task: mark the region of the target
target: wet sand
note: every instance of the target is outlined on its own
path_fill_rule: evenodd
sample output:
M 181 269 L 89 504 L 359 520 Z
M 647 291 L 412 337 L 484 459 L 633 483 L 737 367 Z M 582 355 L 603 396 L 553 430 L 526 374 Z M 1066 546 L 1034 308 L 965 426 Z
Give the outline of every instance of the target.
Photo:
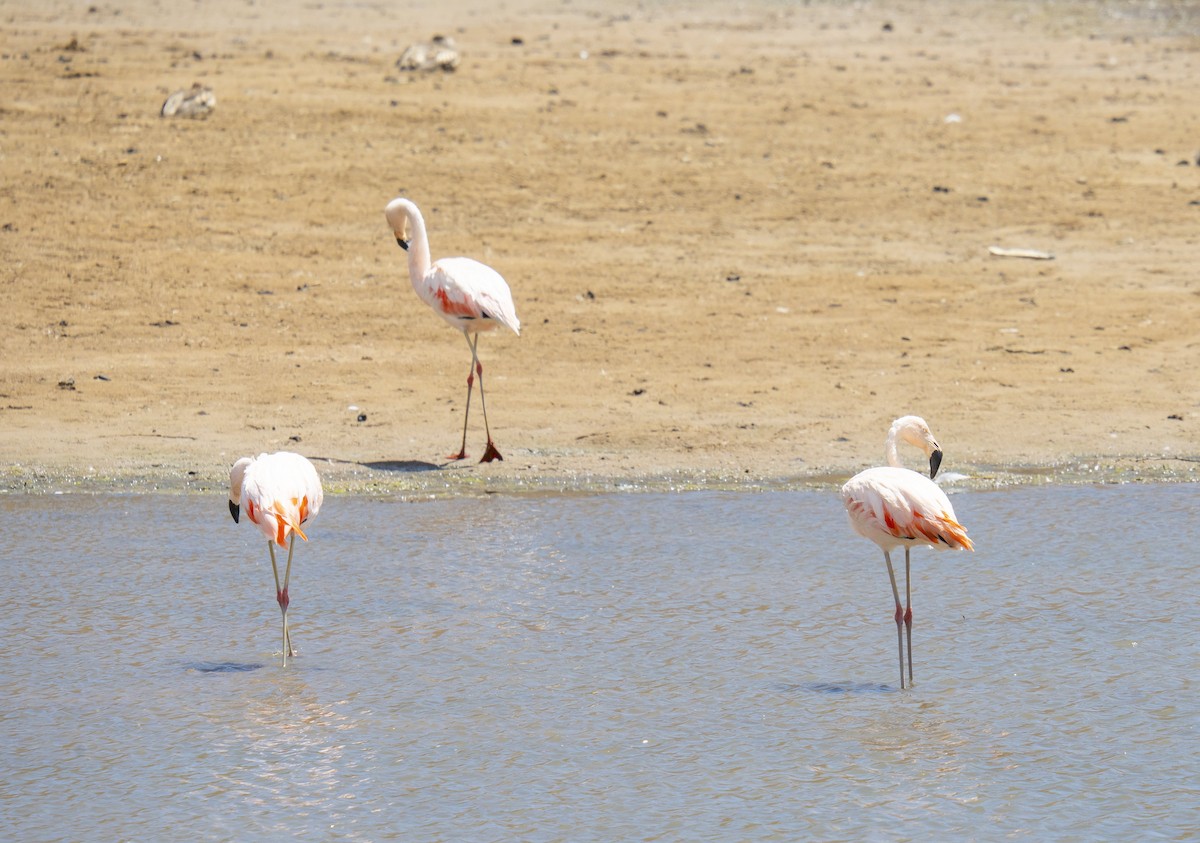
M 216 2 L 178 15 L 143 1 L 6 5 L 0 69 L 0 287 L 7 301 L 0 336 L 0 489 L 220 489 L 237 455 L 290 448 L 316 458 L 332 490 L 410 492 L 826 484 L 880 460 L 887 424 L 903 412 L 924 415 L 946 449 L 945 469 L 990 481 L 1195 478 L 1200 459 L 1200 403 L 1195 376 L 1200 318 L 1200 141 L 1194 106 L 1200 28 L 1194 11 L 1163 4 L 975 3 L 649 4 L 625 13 L 596 2 L 439 3 L 434 7 Z M 382 208 L 401 193 L 423 208 L 435 258 L 462 254 L 488 262 L 509 280 L 524 330 L 482 337 L 490 423 L 504 462 L 445 462 L 460 439 L 468 347 L 415 297 Z M 393 66 L 405 47 L 439 33 L 453 36 L 463 56 L 455 73 L 409 74 Z M 203 121 L 158 116 L 165 98 L 195 81 L 214 89 L 218 108 Z M 485 439 L 476 402 L 467 450 L 481 456 Z M 989 246 L 1046 251 L 1048 260 L 990 255 Z

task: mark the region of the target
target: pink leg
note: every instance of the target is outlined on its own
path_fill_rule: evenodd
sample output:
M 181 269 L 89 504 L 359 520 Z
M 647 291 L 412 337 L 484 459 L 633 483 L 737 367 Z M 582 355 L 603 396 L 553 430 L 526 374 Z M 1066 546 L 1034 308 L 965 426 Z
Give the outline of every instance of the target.
M 288 588 L 290 579 L 290 572 L 296 539 L 296 534 L 292 533 L 290 538 L 288 559 L 285 572 L 283 587 L 279 597 L 279 601 L 283 615 L 284 642 L 286 655 L 294 657 L 296 655 L 290 640 L 290 630 L 287 621 L 287 609 L 290 604 Z
M 905 551 L 906 557 L 906 609 L 904 615 L 904 621 L 906 629 L 908 664 L 908 672 L 909 686 L 913 685 L 913 668 L 911 635 L 912 625 L 911 590 L 910 548 L 906 547 Z
M 274 543 L 269 541 L 268 544 L 277 591 L 277 602 L 281 608 L 283 635 L 282 646 L 283 650 L 282 663 L 285 667 L 287 657 L 294 654 L 290 641 L 290 635 L 287 622 L 287 609 L 290 602 L 288 594 L 287 577 L 290 573 L 291 555 L 291 549 L 289 549 L 288 567 L 284 582 L 281 587 L 278 574 L 274 549 Z M 294 535 L 292 547 L 294 549 Z
M 895 603 L 895 620 L 897 627 L 899 661 L 900 673 L 900 686 L 902 690 L 905 688 L 904 673 L 904 612 L 899 599 L 898 591 L 889 552 L 885 550 L 885 561 L 887 566 Z
M 480 462 L 490 462 L 494 460 L 503 461 L 503 457 L 496 448 L 491 437 L 487 418 L 482 366 L 477 356 L 476 351 L 479 335 L 475 334 L 475 342 L 471 345 L 475 370 L 479 377 L 481 406 L 484 417 L 487 442 L 485 453 Z M 464 444 L 465 442 L 465 430 L 464 432 Z
M 457 454 L 451 454 L 446 458 L 450 460 L 461 460 L 466 458 L 467 454 L 465 448 L 471 398 L 475 375 L 475 357 L 474 348 L 472 345 L 472 362 L 469 368 L 467 381 L 468 389 L 466 405 L 464 413 L 464 418 L 463 435 L 460 450 Z M 471 345 L 471 339 L 467 337 L 468 344 Z M 482 393 L 482 381 L 481 383 L 481 395 Z

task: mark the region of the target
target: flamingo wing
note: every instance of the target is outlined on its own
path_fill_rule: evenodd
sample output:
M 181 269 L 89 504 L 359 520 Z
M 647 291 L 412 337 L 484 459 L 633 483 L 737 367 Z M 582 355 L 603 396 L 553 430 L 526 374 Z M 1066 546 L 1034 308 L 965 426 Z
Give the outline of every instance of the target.
M 474 320 L 491 320 L 509 328 L 519 335 L 520 325 L 509 287 L 501 275 L 489 266 L 469 258 L 458 257 L 442 259 L 434 263 L 418 291 L 426 302 L 455 327 L 466 330 Z
M 903 468 L 880 467 L 864 471 L 854 477 L 843 487 L 842 494 L 847 512 L 856 531 L 884 546 L 895 546 L 899 544 L 928 544 L 932 546 L 972 550 L 973 546 L 963 526 L 957 522 L 952 505 L 940 487 L 919 473 Z
M 316 470 L 308 460 L 299 454 L 281 452 L 275 454 L 261 455 L 246 469 L 242 489 L 242 499 L 245 503 L 247 515 L 270 540 L 285 547 L 288 534 L 293 531 L 303 539 L 308 540 L 301 527 L 303 523 L 317 514 L 323 501 L 323 492 Z

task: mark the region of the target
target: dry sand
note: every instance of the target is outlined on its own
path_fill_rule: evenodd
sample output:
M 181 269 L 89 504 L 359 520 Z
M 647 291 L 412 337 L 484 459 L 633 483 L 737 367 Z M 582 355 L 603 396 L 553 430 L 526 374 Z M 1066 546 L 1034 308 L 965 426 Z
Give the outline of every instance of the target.
M 1195 479 L 1200 462 L 1200 397 L 1197 390 L 1200 230 L 1199 15 L 1162 3 L 609 3 L 550 0 L 345 3 L 96 1 L 5 3 L 0 58 L 0 460 L 4 490 L 221 489 L 237 455 L 288 448 L 313 456 L 332 490 L 462 494 L 482 490 L 821 485 L 880 461 L 885 428 L 900 413 L 926 416 L 946 451 L 945 468 L 990 483 L 1017 479 Z M 524 331 L 482 337 L 489 415 L 503 463 L 444 462 L 459 441 L 469 350 L 414 294 L 382 210 L 400 192 L 424 208 L 435 257 L 464 254 L 492 264 L 511 284 Z M 404 74 L 393 66 L 406 45 L 450 34 L 463 52 L 455 73 Z M 219 104 L 208 120 L 160 118 L 167 95 L 196 81 L 213 88 Z M 990 256 L 991 245 L 1049 251 L 1052 261 Z M 484 436 L 476 403 L 468 449 L 481 455 Z

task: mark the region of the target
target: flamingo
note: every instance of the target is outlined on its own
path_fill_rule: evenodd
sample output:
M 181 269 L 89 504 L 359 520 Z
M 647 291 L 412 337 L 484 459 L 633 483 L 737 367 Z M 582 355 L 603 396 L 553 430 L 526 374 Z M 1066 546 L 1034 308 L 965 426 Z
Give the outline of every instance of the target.
M 300 525 L 318 514 L 323 500 L 323 491 L 319 477 L 312 463 L 301 455 L 289 451 L 239 458 L 232 467 L 230 474 L 229 510 L 235 523 L 239 522 L 241 506 L 244 501 L 247 517 L 266 535 L 275 580 L 277 599 L 282 615 L 283 645 L 282 665 L 286 667 L 288 655 L 296 656 L 291 644 L 287 618 L 289 602 L 288 588 L 296 536 L 308 541 Z M 288 557 L 282 587 L 279 580 L 274 546 L 288 547 Z
M 895 419 L 887 435 L 885 453 L 888 466 L 871 468 L 856 474 L 842 488 L 842 499 L 852 527 L 860 535 L 876 543 L 883 551 L 895 602 L 895 620 L 897 628 L 901 686 L 904 690 L 905 636 L 908 650 L 908 682 L 912 685 L 911 597 L 910 549 L 917 545 L 973 551 L 973 545 L 964 528 L 957 520 L 952 505 L 940 487 L 933 482 L 941 463 L 943 454 L 927 423 L 919 416 L 909 415 Z M 929 459 L 929 477 L 901 466 L 896 446 L 901 442 L 920 448 Z M 905 548 L 906 606 L 902 609 L 889 551 L 901 545 Z
M 471 350 L 472 361 L 467 380 L 468 390 L 461 447 L 459 453 L 448 456 L 450 460 L 466 459 L 466 438 L 471 396 L 475 375 L 479 377 L 481 404 L 484 416 L 487 445 L 481 461 L 504 460 L 492 441 L 486 413 L 482 367 L 477 354 L 479 333 L 504 325 L 520 336 L 520 324 L 508 285 L 500 274 L 487 265 L 466 257 L 444 258 L 432 263 L 426 227 L 418 207 L 408 199 L 397 197 L 386 206 L 385 215 L 394 232 L 398 244 L 407 252 L 411 283 L 417 295 L 450 325 L 462 331 Z

